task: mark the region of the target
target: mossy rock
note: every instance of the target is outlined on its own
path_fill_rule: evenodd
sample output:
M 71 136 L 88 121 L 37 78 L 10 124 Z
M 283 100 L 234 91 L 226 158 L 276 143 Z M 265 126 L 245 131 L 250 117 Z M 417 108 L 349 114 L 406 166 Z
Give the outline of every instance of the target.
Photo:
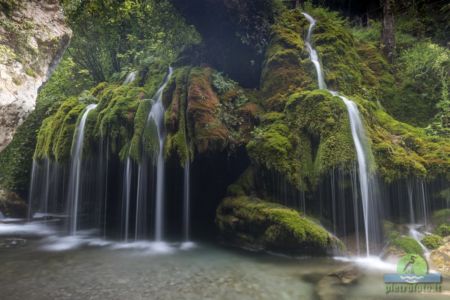
M 320 255 L 331 255 L 343 250 L 343 244 L 335 237 L 329 233 L 321 226 L 304 216 L 297 211 L 278 204 L 263 201 L 257 198 L 253 198 L 244 196 L 226 198 L 222 201 L 217 210 L 216 218 L 216 222 L 225 240 L 241 247 L 247 247 L 255 249 L 263 249 L 290 253 Z
M 401 236 L 391 241 L 390 245 L 406 254 L 418 254 L 422 256 L 423 256 L 423 250 L 419 243 L 415 240 L 412 238 L 408 236 Z
M 143 100 L 150 97 L 148 93 L 142 88 L 129 85 L 118 85 L 110 84 L 100 91 L 97 96 L 99 103 L 97 109 L 97 116 L 92 138 L 97 139 L 102 137 L 104 138 L 108 137 L 109 145 L 112 154 L 119 155 L 122 160 L 130 154 L 130 146 L 134 131 L 135 121 L 135 116 L 139 106 Z
M 427 248 L 433 250 L 431 249 L 436 249 L 442 245 L 443 245 L 443 241 L 442 237 L 433 234 L 429 234 L 424 237 L 421 242 Z
M 296 90 L 300 88 L 305 89 L 314 89 L 317 85 L 315 79 L 315 70 L 305 46 L 303 38 L 306 34 L 308 27 L 308 23 L 299 10 L 290 10 L 285 12 L 277 18 L 277 22 L 272 26 L 270 42 L 265 54 L 265 60 L 263 64 L 263 69 L 261 77 L 261 95 L 265 100 L 263 104 L 266 108 L 271 110 L 282 111 L 289 95 Z
M 62 103 L 56 113 L 47 118 L 43 121 L 38 133 L 36 146 L 34 154 L 34 159 L 38 160 L 46 158 L 52 159 L 58 162 L 63 162 L 68 160 L 70 156 L 71 148 L 76 125 L 82 112 L 86 106 L 86 104 L 80 101 L 75 97 L 71 97 Z
M 450 236 L 450 225 L 446 224 L 441 224 L 436 228 L 434 232 L 438 235 L 442 237 L 445 237 Z
M 247 145 L 247 149 L 250 157 L 255 164 L 282 174 L 295 186 L 304 189 L 315 187 L 320 177 L 335 168 L 347 168 L 355 158 L 355 152 L 349 125 L 348 113 L 341 99 L 333 96 L 329 92 L 322 90 L 314 90 L 294 93 L 289 98 L 283 113 L 274 113 L 263 115 L 264 123 L 253 132 L 253 137 Z
M 183 165 L 187 158 L 192 160 L 195 155 L 227 151 L 231 152 L 247 143 L 254 125 L 259 108 L 254 99 L 235 82 L 212 69 L 207 67 L 183 67 L 176 70 L 164 93 L 163 101 L 166 108 L 165 119 L 167 134 L 165 149 L 165 157 L 175 155 Z

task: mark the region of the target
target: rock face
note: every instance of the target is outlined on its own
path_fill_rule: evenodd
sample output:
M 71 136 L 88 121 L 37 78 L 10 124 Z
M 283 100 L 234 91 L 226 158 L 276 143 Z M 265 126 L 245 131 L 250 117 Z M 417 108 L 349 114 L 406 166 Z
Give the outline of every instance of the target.
M 0 11 L 0 152 L 4 149 L 12 139 L 16 129 L 34 108 L 39 88 L 47 80 L 62 56 L 70 40 L 72 32 L 65 23 L 63 13 L 58 1 L 54 0 L 39 1 L 33 0 L 29 1 L 18 1 L 13 3 L 10 11 Z

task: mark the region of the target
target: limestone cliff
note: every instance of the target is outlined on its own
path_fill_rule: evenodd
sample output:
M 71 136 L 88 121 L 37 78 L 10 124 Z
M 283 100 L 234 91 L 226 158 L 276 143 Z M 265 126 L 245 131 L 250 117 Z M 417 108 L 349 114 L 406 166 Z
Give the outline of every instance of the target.
M 35 107 L 38 90 L 49 77 L 62 56 L 70 40 L 72 32 L 65 23 L 64 16 L 59 1 L 55 0 L 6 1 L 0 0 L 0 152 L 6 147 L 12 139 L 16 129 Z

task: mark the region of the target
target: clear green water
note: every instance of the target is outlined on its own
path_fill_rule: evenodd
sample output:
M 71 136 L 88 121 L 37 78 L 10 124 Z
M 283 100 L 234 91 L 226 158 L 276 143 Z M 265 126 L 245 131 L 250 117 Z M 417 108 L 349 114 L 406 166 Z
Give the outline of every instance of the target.
M 248 252 L 229 248 L 213 243 L 200 243 L 188 250 L 174 249 L 166 253 L 157 253 L 148 250 L 148 245 L 143 244 L 136 248 L 128 248 L 131 244 L 122 245 L 84 246 L 74 249 L 62 251 L 51 251 L 42 249 L 52 242 L 48 237 L 27 239 L 25 246 L 9 248 L 0 247 L 0 300 L 46 299 L 203 299 L 369 299 L 449 299 L 449 295 L 385 295 L 382 271 L 365 272 L 356 284 L 348 286 L 334 286 L 329 284 L 327 280 L 321 280 L 325 275 L 350 263 L 329 258 L 292 258 L 274 255 Z M 450 290 L 447 278 L 443 285 L 443 290 Z

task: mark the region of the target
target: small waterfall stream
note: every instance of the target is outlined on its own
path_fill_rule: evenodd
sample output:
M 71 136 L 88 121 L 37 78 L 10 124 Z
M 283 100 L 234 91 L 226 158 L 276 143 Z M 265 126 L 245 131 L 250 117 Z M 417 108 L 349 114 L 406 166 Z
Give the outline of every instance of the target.
M 71 235 L 76 235 L 77 229 L 78 215 L 80 196 L 81 184 L 82 162 L 82 158 L 84 138 L 85 126 L 86 122 L 89 112 L 98 106 L 95 104 L 91 104 L 86 107 L 76 130 L 72 146 L 72 152 L 71 157 L 72 161 L 69 181 L 68 198 L 69 202 L 71 206 L 70 223 L 70 231 Z
M 164 197 L 165 175 L 164 148 L 165 137 L 166 135 L 164 125 L 164 107 L 162 101 L 163 92 L 172 75 L 173 71 L 172 67 L 169 67 L 169 71 L 163 83 L 158 90 L 154 98 L 156 100 L 151 109 L 146 122 L 153 121 L 157 129 L 159 144 L 159 149 L 156 163 L 156 194 L 155 217 L 155 241 L 163 241 L 164 225 Z
M 358 166 L 359 189 L 361 194 L 365 231 L 366 252 L 368 257 L 370 254 L 370 242 L 372 238 L 372 233 L 376 231 L 376 228 L 372 228 L 370 220 L 375 220 L 376 209 L 370 209 L 374 206 L 370 203 L 377 200 L 373 196 L 372 190 L 375 186 L 373 177 L 370 173 L 368 167 L 368 162 L 371 156 L 371 151 L 357 105 L 352 101 L 344 96 L 338 94 L 338 92 L 327 89 L 323 73 L 317 52 L 312 46 L 312 39 L 313 30 L 316 25 L 316 20 L 311 16 L 304 12 L 303 14 L 310 24 L 305 42 L 306 45 L 310 54 L 310 58 L 316 69 L 319 89 L 326 89 L 334 96 L 340 97 L 347 109 L 349 117 L 352 136 L 357 156 Z M 355 221 L 357 218 L 355 215 Z
M 131 160 L 130 156 L 128 156 L 126 162 L 124 173 L 123 182 L 124 189 L 123 200 L 123 207 L 122 211 L 124 214 L 123 223 L 124 221 L 123 226 L 124 238 L 125 242 L 128 242 L 129 228 L 130 209 L 131 191 L 131 183 L 132 171 Z
M 137 73 L 136 71 L 133 71 L 129 73 L 126 77 L 123 83 L 125 86 L 125 84 L 129 84 L 135 81 Z
M 189 241 L 190 237 L 190 160 L 189 157 L 186 161 L 184 169 L 184 178 L 183 199 L 183 227 L 184 239 L 186 242 Z

